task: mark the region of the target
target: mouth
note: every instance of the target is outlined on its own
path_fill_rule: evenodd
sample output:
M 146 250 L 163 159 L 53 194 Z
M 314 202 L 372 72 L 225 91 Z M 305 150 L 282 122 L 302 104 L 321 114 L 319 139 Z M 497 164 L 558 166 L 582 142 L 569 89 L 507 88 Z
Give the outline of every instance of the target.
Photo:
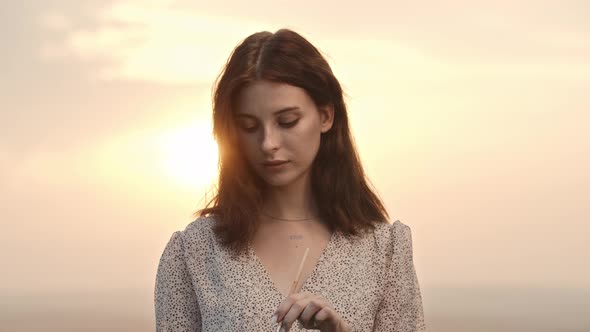
M 267 161 L 262 163 L 263 165 L 264 166 L 268 168 L 277 168 L 287 163 L 288 163 L 288 161 L 282 160 L 277 160 L 275 161 Z

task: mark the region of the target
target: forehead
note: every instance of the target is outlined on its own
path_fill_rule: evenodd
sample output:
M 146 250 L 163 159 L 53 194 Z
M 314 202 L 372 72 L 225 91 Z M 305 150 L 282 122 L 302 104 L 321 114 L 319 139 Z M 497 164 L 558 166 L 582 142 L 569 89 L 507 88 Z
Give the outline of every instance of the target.
M 309 96 L 304 89 L 288 84 L 262 80 L 250 83 L 239 92 L 237 100 L 237 113 L 243 113 L 261 115 L 274 112 L 287 107 L 298 107 L 303 110 L 314 106 L 313 100 Z

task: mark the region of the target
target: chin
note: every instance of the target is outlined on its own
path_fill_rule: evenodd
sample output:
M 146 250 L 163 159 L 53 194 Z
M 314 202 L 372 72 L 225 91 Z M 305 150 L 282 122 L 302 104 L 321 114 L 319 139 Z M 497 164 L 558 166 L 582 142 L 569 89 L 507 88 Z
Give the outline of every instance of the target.
M 284 187 L 294 182 L 294 178 L 284 176 L 278 177 L 264 176 L 266 177 L 263 177 L 264 181 L 268 186 L 273 187 Z
M 286 172 L 286 173 L 271 175 L 273 174 L 263 174 L 262 178 L 267 185 L 271 187 L 285 187 L 290 185 L 304 178 L 305 173 Z

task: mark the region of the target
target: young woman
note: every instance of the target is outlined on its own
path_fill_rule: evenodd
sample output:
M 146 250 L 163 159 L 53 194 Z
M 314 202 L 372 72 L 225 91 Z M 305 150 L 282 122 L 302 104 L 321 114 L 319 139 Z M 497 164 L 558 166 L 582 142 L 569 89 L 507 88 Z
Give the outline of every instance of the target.
M 236 47 L 216 82 L 213 104 L 213 132 L 219 147 L 219 181 L 216 195 L 186 228 L 172 235 L 160 259 L 155 284 L 155 307 L 157 331 L 275 331 L 279 323 L 284 331 L 318 330 L 327 332 L 354 331 L 420 331 L 425 329 L 421 296 L 413 261 L 411 229 L 398 220 L 389 224 L 383 203 L 369 186 L 353 143 L 341 87 L 321 53 L 303 37 L 291 30 L 281 29 L 274 33 L 260 32 L 249 36 Z M 306 247 L 309 251 L 294 293 L 290 290 Z

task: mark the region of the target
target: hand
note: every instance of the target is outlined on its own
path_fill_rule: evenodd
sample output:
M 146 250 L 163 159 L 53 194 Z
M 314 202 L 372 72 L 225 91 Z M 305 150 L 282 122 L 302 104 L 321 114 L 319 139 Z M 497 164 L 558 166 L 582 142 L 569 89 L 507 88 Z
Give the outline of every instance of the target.
M 277 316 L 277 321 L 283 323 L 284 331 L 288 331 L 297 319 L 305 329 L 318 329 L 323 332 L 346 332 L 351 330 L 348 325 L 333 308 L 324 297 L 307 292 L 301 292 L 292 294 L 286 297 L 275 312 Z

